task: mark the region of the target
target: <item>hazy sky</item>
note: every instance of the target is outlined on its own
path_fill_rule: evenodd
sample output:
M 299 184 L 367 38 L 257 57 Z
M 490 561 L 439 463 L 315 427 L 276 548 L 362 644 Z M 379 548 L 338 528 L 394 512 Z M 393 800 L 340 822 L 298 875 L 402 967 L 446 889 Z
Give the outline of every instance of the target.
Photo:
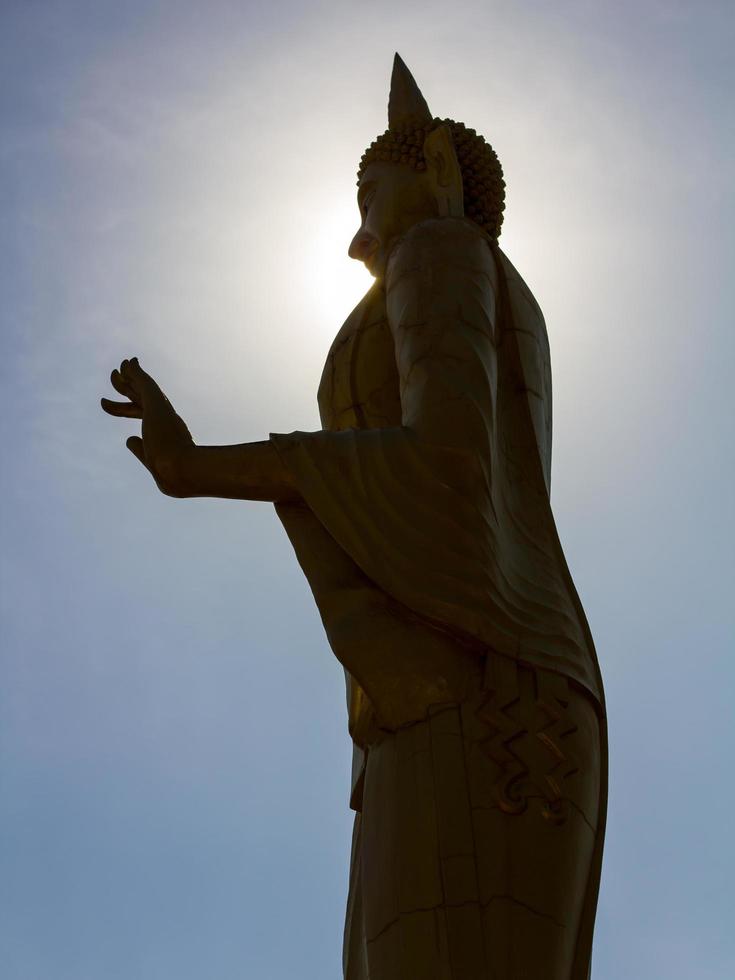
M 594 959 L 594 980 L 720 980 L 735 975 L 733 793 L 733 360 L 734 15 L 732 2 L 495 2 L 296 2 L 3 0 L 0 10 L 2 380 L 2 592 L 0 961 L 5 980 L 326 980 L 338 977 L 351 817 L 348 807 L 349 749 L 342 677 L 284 533 L 269 504 L 165 499 L 123 444 L 135 426 L 103 416 L 98 405 L 112 367 L 133 353 L 157 377 L 201 443 L 237 442 L 318 426 L 315 391 L 329 342 L 371 279 L 345 252 L 356 224 L 355 171 L 363 148 L 384 128 L 392 52 L 401 51 L 436 114 L 461 119 L 491 140 L 505 168 L 509 203 L 501 243 L 533 289 L 549 323 L 555 384 L 553 504 L 565 550 L 592 626 L 607 687 L 611 738 L 610 813 Z

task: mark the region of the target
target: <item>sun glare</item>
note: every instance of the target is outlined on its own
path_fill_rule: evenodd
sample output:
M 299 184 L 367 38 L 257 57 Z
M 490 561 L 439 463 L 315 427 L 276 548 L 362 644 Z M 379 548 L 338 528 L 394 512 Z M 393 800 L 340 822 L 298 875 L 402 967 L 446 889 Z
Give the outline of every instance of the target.
M 348 257 L 347 248 L 357 228 L 357 209 L 352 207 L 328 210 L 320 215 L 319 222 L 309 243 L 302 267 L 303 287 L 311 307 L 318 312 L 320 327 L 324 332 L 325 338 L 331 339 L 352 310 L 369 288 L 374 280 L 362 264 Z

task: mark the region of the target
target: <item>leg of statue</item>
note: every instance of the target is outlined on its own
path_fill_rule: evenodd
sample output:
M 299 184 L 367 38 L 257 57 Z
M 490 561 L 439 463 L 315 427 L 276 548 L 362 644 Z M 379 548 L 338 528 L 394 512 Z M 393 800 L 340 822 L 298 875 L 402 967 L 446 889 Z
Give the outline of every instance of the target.
M 487 975 L 503 980 L 588 980 L 591 933 L 587 926 L 596 904 L 603 814 L 600 809 L 602 751 L 599 720 L 592 699 L 555 674 L 512 665 L 499 657 L 488 663 L 485 690 L 478 703 L 463 705 L 469 784 L 484 930 L 492 970 Z
M 354 821 L 348 892 L 343 947 L 343 972 L 346 980 L 368 980 L 367 953 L 365 941 L 362 892 L 361 857 L 361 813 L 357 812 Z
M 484 688 L 462 704 L 433 706 L 424 720 L 386 735 L 369 748 L 362 807 L 354 850 L 351 889 L 352 915 L 349 950 L 356 950 L 356 936 L 363 934 L 364 957 L 346 949 L 346 978 L 356 980 L 586 980 L 589 956 L 582 926 L 596 898 L 596 866 L 600 780 L 600 742 L 598 721 L 592 701 L 562 678 L 496 657 L 489 663 Z

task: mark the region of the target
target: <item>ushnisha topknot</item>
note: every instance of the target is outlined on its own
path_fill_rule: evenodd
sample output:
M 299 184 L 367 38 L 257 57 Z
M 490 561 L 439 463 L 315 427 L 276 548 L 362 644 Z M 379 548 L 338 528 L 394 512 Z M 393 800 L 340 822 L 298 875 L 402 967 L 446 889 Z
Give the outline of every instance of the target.
M 388 162 L 409 166 L 419 172 L 426 169 L 423 147 L 426 136 L 440 125 L 445 125 L 451 134 L 462 177 L 465 215 L 476 223 L 495 241 L 499 237 L 505 205 L 505 186 L 502 169 L 496 153 L 483 137 L 460 122 L 432 117 L 427 104 L 412 75 L 400 56 L 396 53 L 393 66 L 388 109 L 389 128 L 372 142 L 361 158 L 358 174 L 358 184 L 367 166 L 374 162 Z

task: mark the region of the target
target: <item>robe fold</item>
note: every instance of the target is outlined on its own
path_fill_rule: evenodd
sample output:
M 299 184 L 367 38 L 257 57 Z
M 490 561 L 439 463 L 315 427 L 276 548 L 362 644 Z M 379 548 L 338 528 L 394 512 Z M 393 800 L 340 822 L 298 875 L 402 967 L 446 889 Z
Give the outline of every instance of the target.
M 377 282 L 349 317 L 332 345 L 318 394 L 323 431 L 270 435 L 314 519 L 311 535 L 302 527 L 292 535 L 288 506 L 277 508 L 313 587 L 328 634 L 338 636 L 339 604 L 334 589 L 325 597 L 313 568 L 324 549 L 324 530 L 374 586 L 423 619 L 458 636 L 527 665 L 552 670 L 580 684 L 599 701 L 602 691 L 591 637 L 558 540 L 549 500 L 551 425 L 551 389 L 548 341 L 541 311 L 512 264 L 468 219 L 436 219 L 414 226 L 391 252 L 384 282 Z M 369 363 L 375 378 L 359 379 L 361 359 Z M 335 383 L 335 368 L 348 346 L 352 350 Z M 361 350 L 370 335 L 380 334 L 382 342 Z

